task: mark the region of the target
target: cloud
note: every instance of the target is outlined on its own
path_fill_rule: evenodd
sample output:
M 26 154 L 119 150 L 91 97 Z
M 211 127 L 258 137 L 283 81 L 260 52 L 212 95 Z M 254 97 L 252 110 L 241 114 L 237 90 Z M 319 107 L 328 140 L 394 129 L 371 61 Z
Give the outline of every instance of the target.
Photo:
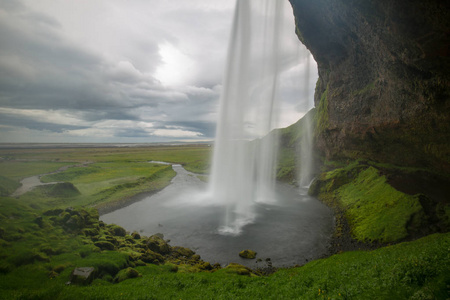
M 214 138 L 216 118 L 234 5 L 234 1 L 210 0 L 173 0 L 169 1 L 151 0 L 137 0 L 130 3 L 118 0 L 79 0 L 75 1 L 31 0 L 0 1 L 0 142 L 154 142 L 177 140 L 210 140 Z M 295 102 L 287 109 L 295 111 Z M 291 90 L 295 83 L 290 83 Z

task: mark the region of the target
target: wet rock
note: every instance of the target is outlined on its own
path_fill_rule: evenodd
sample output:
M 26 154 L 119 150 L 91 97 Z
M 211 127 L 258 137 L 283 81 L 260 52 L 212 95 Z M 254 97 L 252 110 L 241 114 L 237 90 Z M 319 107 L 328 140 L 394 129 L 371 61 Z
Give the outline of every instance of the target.
M 91 283 L 94 278 L 94 275 L 95 271 L 94 267 L 78 267 L 73 270 L 70 277 L 70 283 L 82 285 L 86 285 Z
M 248 250 L 244 250 L 239 253 L 239 256 L 243 258 L 249 259 L 253 259 L 256 258 L 256 254 L 257 254 L 255 251 L 247 249 Z
M 140 239 L 141 237 L 139 233 L 135 232 L 134 231 L 131 235 L 132 238 L 135 239 Z
M 448 71 L 450 64 L 448 46 L 448 8 L 443 1 L 396 1 L 389 5 L 382 1 L 370 0 L 349 2 L 345 0 L 328 1 L 290 0 L 294 9 L 297 35 L 311 52 L 318 65 L 319 79 L 316 86 L 315 103 L 317 110 L 316 140 L 317 154 L 325 155 L 327 159 L 359 158 L 411 167 L 425 167 L 448 173 L 450 167 L 448 155 L 449 151 L 448 134 L 450 128 Z

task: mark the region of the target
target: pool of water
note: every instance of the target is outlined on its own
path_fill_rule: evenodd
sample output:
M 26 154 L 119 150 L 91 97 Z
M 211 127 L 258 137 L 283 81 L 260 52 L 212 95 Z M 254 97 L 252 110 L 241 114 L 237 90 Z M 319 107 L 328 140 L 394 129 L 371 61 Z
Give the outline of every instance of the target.
M 251 267 L 265 267 L 265 260 L 269 257 L 274 267 L 287 267 L 302 263 L 319 257 L 325 253 L 333 230 L 334 221 L 332 211 L 316 199 L 306 195 L 305 191 L 283 184 L 277 184 L 277 202 L 273 204 L 254 203 L 256 216 L 253 223 L 244 226 L 242 233 L 236 236 L 220 234 L 220 230 L 226 209 L 225 205 L 211 204 L 206 193 L 206 184 L 197 178 L 195 174 L 188 172 L 179 165 L 172 165 L 177 174 L 169 186 L 160 192 L 131 205 L 101 216 L 101 220 L 107 223 L 114 223 L 123 227 L 130 232 L 135 231 L 147 236 L 157 233 L 162 233 L 172 246 L 182 246 L 190 248 L 201 256 L 203 260 L 224 265 L 234 262 Z M 257 257 L 264 261 L 241 259 L 237 254 L 245 249 L 251 249 L 257 252 Z

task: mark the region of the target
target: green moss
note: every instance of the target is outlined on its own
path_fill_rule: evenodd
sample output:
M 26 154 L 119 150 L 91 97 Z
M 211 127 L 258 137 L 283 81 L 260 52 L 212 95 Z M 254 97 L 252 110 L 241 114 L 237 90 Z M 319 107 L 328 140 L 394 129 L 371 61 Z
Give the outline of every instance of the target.
M 253 259 L 256 258 L 256 254 L 257 254 L 255 251 L 247 249 L 248 250 L 244 250 L 239 253 L 239 256 L 243 258 L 249 259 Z
M 346 215 L 352 227 L 352 233 L 357 240 L 370 241 L 392 242 L 405 238 L 408 234 L 408 222 L 412 221 L 417 223 L 410 225 L 418 226 L 423 215 L 423 210 L 420 204 L 418 195 L 414 196 L 407 195 L 396 190 L 387 183 L 385 176 L 380 176 L 377 169 L 370 167 L 360 173 L 353 181 L 340 187 L 337 191 L 341 205 L 346 209 Z
M 230 263 L 228 266 L 223 269 L 223 272 L 230 274 L 245 275 L 249 275 L 247 276 L 254 275 L 251 269 L 242 265 L 235 263 Z
M 139 277 L 143 276 L 136 270 L 132 268 L 128 267 L 128 268 L 122 270 L 118 272 L 118 273 L 114 278 L 114 282 L 118 283 L 128 279 Z
M 315 122 L 316 125 L 315 130 L 315 134 L 316 136 L 320 134 L 326 130 L 329 126 L 328 111 L 328 86 L 327 89 L 322 93 L 317 110 L 317 112 L 315 116 L 316 121 Z
M 122 227 L 115 224 L 110 224 L 106 226 L 108 230 L 112 235 L 123 237 L 125 237 L 126 233 L 126 230 Z

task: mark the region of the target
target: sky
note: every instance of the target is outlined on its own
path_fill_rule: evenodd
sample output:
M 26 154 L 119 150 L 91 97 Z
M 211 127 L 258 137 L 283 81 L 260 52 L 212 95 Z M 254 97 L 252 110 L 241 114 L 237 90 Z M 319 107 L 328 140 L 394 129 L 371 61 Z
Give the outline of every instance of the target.
M 0 0 L 0 143 L 142 143 L 184 141 L 192 142 L 213 140 L 227 56 L 228 44 L 235 5 L 235 0 L 95 0 L 60 1 L 50 0 Z M 311 59 L 309 73 L 305 72 L 305 57 L 299 59 L 299 64 L 286 70 L 280 83 L 281 113 L 279 128 L 296 122 L 305 112 L 302 103 L 312 98 L 317 75 L 317 68 Z M 295 36 L 292 10 L 288 4 L 287 33 L 291 40 L 286 46 L 292 54 L 302 45 Z

